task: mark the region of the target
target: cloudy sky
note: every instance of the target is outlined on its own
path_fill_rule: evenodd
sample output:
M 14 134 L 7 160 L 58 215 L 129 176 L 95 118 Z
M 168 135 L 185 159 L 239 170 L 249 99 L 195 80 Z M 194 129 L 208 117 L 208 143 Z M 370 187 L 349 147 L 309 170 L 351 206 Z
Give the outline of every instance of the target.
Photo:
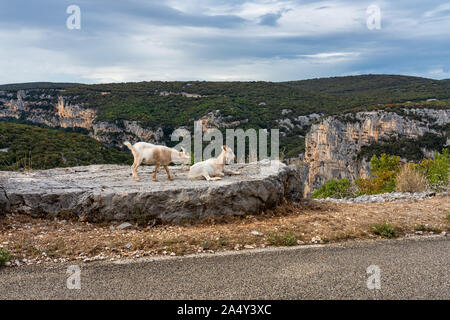
M 56 81 L 89 83 L 157 80 L 256 80 L 279 81 L 335 76 L 375 73 L 415 75 L 437 79 L 450 78 L 450 2 L 430 0 L 361 1 L 239 0 L 132 0 L 127 1 L 93 0 L 0 0 L 0 84 L 35 81 Z M 77 5 L 81 10 L 80 29 L 67 29 L 67 7 Z M 376 29 L 376 16 L 368 8 L 371 4 L 380 8 L 380 28 Z

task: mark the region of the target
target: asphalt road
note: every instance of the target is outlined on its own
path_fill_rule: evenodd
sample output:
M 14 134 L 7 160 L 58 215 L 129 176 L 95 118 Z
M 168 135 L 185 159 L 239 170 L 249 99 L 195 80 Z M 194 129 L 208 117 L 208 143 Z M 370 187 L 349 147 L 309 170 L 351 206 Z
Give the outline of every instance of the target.
M 283 249 L 267 249 L 247 252 L 185 257 L 176 257 L 144 260 L 122 263 L 81 264 L 81 289 L 67 289 L 67 266 L 50 267 L 32 266 L 0 269 L 0 299 L 172 299 L 450 299 L 450 242 L 448 237 L 439 236 L 432 238 L 363 242 L 350 242 L 338 245 L 306 246 Z M 380 289 L 368 290 L 367 285 L 367 269 L 371 264 L 380 267 Z

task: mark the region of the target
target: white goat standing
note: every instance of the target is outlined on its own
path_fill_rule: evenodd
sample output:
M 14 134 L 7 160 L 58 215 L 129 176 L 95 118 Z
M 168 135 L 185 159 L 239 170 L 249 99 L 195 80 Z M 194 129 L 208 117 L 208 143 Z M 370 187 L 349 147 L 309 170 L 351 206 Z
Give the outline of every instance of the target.
M 236 157 L 233 152 L 232 149 L 225 145 L 223 145 L 221 154 L 216 158 L 211 158 L 207 160 L 196 163 L 190 167 L 188 175 L 188 179 L 202 179 L 204 178 L 209 181 L 212 180 L 221 180 L 225 173 L 239 175 L 241 172 L 236 172 L 225 169 L 225 165 L 227 161 L 233 161 Z
M 178 163 L 188 164 L 191 159 L 183 147 L 181 153 L 175 149 L 164 146 L 156 145 L 144 142 L 139 142 L 133 145 L 127 141 L 123 143 L 132 151 L 134 158 L 134 162 L 131 168 L 132 170 L 133 178 L 137 181 L 139 181 L 137 170 L 142 163 L 147 164 L 155 164 L 155 170 L 153 176 L 153 181 L 158 181 L 156 177 L 160 165 L 163 166 L 168 176 L 169 180 L 173 181 L 173 179 L 170 175 L 168 166 L 171 162 Z

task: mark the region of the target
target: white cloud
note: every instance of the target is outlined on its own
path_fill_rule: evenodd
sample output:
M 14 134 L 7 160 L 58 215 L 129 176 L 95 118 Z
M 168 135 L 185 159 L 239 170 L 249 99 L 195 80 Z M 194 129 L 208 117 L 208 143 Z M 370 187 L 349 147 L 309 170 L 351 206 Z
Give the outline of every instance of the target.
M 100 11 L 89 12 L 80 32 L 70 32 L 65 29 L 63 19 L 61 28 L 31 26 L 14 29 L 3 22 L 0 37 L 2 48 L 0 55 L 0 83 L 35 81 L 71 81 L 104 82 L 159 80 L 288 80 L 314 77 L 383 71 L 416 73 L 436 77 L 448 77 L 449 59 L 449 49 L 446 40 L 450 32 L 450 19 L 443 19 L 450 7 L 447 3 L 421 11 L 411 6 L 383 1 L 376 2 L 382 9 L 382 30 L 372 32 L 366 29 L 366 7 L 373 2 L 330 1 L 308 2 L 289 0 L 260 0 L 250 1 L 224 0 L 169 0 L 170 6 L 183 14 L 190 15 L 186 20 L 201 16 L 229 15 L 246 19 L 227 28 L 219 27 L 213 17 L 206 25 L 165 23 L 134 14 L 138 9 L 124 12 L 117 10 L 104 15 Z M 259 25 L 262 15 L 282 13 L 275 26 Z
M 431 10 L 429 10 L 424 13 L 424 17 L 429 18 L 434 17 L 443 13 L 445 13 L 447 16 L 450 15 L 450 3 L 447 3 L 440 5 L 435 8 Z
M 355 57 L 359 56 L 359 53 L 357 52 L 332 52 L 328 53 L 321 53 L 306 55 L 298 55 L 301 57 L 316 59 L 325 59 L 330 60 L 328 59 L 344 58 Z
M 450 70 L 448 69 L 446 69 L 442 66 L 437 66 L 433 68 L 429 70 L 428 70 L 427 74 L 430 78 L 441 79 L 446 79 L 450 78 Z

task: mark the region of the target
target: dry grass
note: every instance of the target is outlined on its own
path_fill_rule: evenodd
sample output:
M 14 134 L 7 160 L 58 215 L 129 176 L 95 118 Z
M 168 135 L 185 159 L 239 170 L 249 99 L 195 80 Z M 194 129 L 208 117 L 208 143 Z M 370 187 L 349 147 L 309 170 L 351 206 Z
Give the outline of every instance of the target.
M 424 192 L 427 188 L 427 180 L 425 176 L 420 172 L 414 168 L 410 165 L 406 164 L 400 170 L 396 178 L 396 192 L 410 192 L 412 193 L 417 192 Z
M 136 226 L 125 230 L 117 230 L 110 224 L 92 224 L 88 222 L 35 219 L 22 215 L 7 215 L 0 219 L 0 246 L 11 252 L 15 259 L 27 258 L 29 263 L 51 263 L 78 260 L 84 261 L 97 260 L 113 260 L 154 255 L 181 255 L 200 252 L 210 252 L 247 249 L 270 246 L 334 242 L 357 238 L 364 239 L 380 237 L 372 231 L 374 225 L 386 222 L 395 229 L 397 236 L 419 231 L 432 232 L 450 231 L 450 222 L 447 217 L 450 210 L 449 197 L 435 197 L 417 201 L 364 204 L 341 204 L 305 202 L 298 206 L 288 203 L 257 216 L 231 217 L 178 226 L 164 225 L 141 227 Z

